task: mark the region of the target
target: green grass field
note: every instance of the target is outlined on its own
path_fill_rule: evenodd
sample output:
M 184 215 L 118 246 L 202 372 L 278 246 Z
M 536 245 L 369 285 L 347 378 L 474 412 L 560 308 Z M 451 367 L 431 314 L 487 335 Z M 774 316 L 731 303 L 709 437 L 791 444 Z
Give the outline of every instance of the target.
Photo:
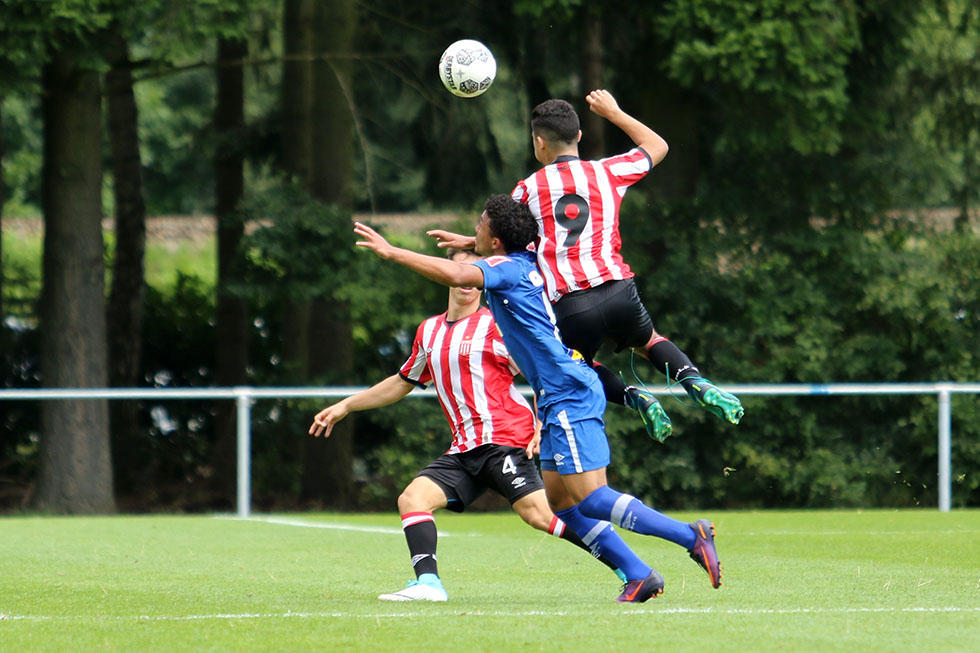
M 618 650 L 637 648 L 668 651 L 763 650 L 977 651 L 980 646 L 980 511 L 939 512 L 920 510 L 845 512 L 712 512 L 724 574 L 722 589 L 716 591 L 682 549 L 663 541 L 627 534 L 632 546 L 667 578 L 666 592 L 661 598 L 639 605 L 615 603 L 620 586 L 612 573 L 577 548 L 528 528 L 513 514 L 438 515 L 440 570 L 450 596 L 448 604 L 382 603 L 376 595 L 399 589 L 412 576 L 397 514 L 304 514 L 247 521 L 209 516 L 73 517 L 9 517 L 0 519 L 0 650 L 286 650 Z
M 145 258 L 145 274 L 147 284 L 161 291 L 171 288 L 176 284 L 177 274 L 182 273 L 200 278 L 206 287 L 212 287 L 216 281 L 216 237 L 212 234 L 201 235 L 198 231 L 193 231 L 193 236 L 181 233 L 177 228 L 176 234 L 165 231 L 158 234 L 151 229 L 147 238 Z M 4 278 L 7 282 L 3 289 L 7 300 L 33 300 L 40 291 L 42 273 L 43 233 L 39 225 L 30 226 L 30 219 L 12 220 L 4 220 L 4 230 L 1 234 Z M 114 247 L 114 233 L 110 230 L 105 230 L 104 237 L 110 252 Z M 189 217 L 161 220 L 178 226 L 181 221 L 195 221 Z M 107 289 L 111 281 L 111 269 L 106 280 Z

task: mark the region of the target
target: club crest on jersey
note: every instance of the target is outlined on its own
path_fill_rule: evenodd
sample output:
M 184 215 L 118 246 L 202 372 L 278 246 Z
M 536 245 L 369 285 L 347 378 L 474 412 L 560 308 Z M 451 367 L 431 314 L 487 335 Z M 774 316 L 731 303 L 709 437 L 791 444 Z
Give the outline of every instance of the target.
M 459 347 L 459 355 L 466 356 L 470 355 L 472 346 L 472 341 L 468 339 L 460 342 Z
M 507 256 L 492 256 L 485 259 L 484 260 L 490 267 L 494 267 L 502 263 L 506 262 L 510 260 Z

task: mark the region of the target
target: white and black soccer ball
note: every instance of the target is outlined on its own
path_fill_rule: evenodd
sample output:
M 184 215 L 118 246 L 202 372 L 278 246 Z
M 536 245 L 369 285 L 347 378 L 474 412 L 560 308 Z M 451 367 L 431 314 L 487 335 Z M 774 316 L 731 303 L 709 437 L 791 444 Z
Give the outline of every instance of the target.
M 491 85 L 496 75 L 496 62 L 490 50 L 479 41 L 467 39 L 454 42 L 443 53 L 439 62 L 439 76 L 447 90 L 459 97 L 470 98 L 483 94 Z

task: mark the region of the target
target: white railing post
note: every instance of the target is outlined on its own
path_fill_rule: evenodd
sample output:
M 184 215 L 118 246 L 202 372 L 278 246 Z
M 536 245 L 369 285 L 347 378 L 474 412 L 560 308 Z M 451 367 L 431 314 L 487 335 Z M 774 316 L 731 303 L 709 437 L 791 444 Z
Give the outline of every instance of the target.
M 939 511 L 944 512 L 949 512 L 951 508 L 951 393 L 949 387 L 941 384 L 938 388 L 938 443 L 937 450 L 938 455 Z
M 250 419 L 251 397 L 246 387 L 235 388 L 236 394 L 237 459 L 237 512 L 239 517 L 246 518 L 250 516 L 250 451 L 251 429 Z

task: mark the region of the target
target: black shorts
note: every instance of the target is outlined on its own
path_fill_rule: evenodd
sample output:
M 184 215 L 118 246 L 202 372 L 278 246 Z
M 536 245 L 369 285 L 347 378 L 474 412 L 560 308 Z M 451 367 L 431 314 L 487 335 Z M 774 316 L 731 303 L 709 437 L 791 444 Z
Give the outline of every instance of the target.
M 556 320 L 564 343 L 569 347 L 578 351 L 591 365 L 603 341 L 608 338 L 614 342 L 617 352 L 627 347 L 642 347 L 646 345 L 655 329 L 652 320 L 641 301 L 633 279 L 604 282 L 596 287 L 572 292 L 560 298 L 554 305 Z
M 462 453 L 443 455 L 421 470 L 417 476 L 427 477 L 441 487 L 447 498 L 447 509 L 456 512 L 462 512 L 488 489 L 494 489 L 512 504 L 532 492 L 544 488 L 541 478 L 533 459 L 528 459 L 523 448 L 487 444 Z

